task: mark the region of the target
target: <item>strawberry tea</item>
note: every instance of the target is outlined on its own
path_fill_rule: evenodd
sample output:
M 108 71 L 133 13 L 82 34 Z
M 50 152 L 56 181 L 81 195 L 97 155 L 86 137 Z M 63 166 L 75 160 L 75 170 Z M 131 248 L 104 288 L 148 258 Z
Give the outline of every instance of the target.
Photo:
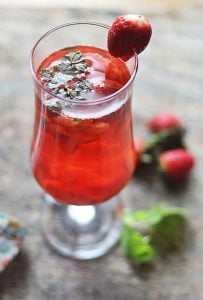
M 98 99 L 109 95 L 121 89 L 130 78 L 130 74 L 125 64 L 119 59 L 114 58 L 106 51 L 98 48 L 77 46 L 73 48 L 57 51 L 44 60 L 38 69 L 37 76 L 44 86 L 49 88 L 57 96 L 63 96 L 64 100 L 59 100 L 54 97 L 50 97 L 36 95 L 36 115 L 31 155 L 32 167 L 35 177 L 44 190 L 60 202 L 79 205 L 95 204 L 106 200 L 120 191 L 130 178 L 134 170 L 136 158 L 132 136 L 131 96 L 121 98 L 115 103 L 109 104 L 108 108 L 98 105 L 97 111 L 93 111 L 85 106 L 86 101 L 90 107 Z M 75 112 L 69 111 L 65 101 L 71 97 L 82 102 L 83 107 Z M 73 59 L 71 68 L 67 71 L 71 64 L 69 58 Z
M 40 38 L 33 49 L 31 57 L 31 69 L 34 81 L 35 93 L 35 117 L 31 151 L 31 166 L 35 178 L 45 193 L 43 217 L 43 230 L 50 245 L 59 253 L 65 256 L 81 259 L 88 259 L 100 256 L 108 251 L 116 242 L 119 238 L 121 225 L 118 216 L 122 205 L 118 193 L 127 183 L 133 174 L 137 159 L 133 144 L 132 115 L 131 105 L 134 79 L 137 71 L 137 59 L 136 55 L 126 62 L 119 58 L 114 57 L 107 51 L 107 40 L 108 26 L 100 24 L 82 22 L 66 24 L 53 29 Z

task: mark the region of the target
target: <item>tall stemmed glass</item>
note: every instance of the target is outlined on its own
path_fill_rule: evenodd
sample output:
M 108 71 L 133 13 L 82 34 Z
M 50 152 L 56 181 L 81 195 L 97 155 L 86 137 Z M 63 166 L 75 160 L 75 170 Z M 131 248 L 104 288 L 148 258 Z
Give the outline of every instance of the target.
M 122 208 L 122 203 L 118 194 L 127 183 L 133 174 L 136 162 L 136 156 L 133 141 L 131 104 L 134 80 L 137 69 L 137 57 L 135 56 L 126 63 L 130 76 L 128 82 L 119 90 L 109 95 L 95 99 L 80 100 L 72 98 L 64 98 L 54 94 L 47 87 L 43 86 L 37 75 L 40 64 L 51 54 L 61 49 L 78 45 L 106 49 L 108 26 L 101 24 L 82 22 L 61 25 L 49 31 L 38 40 L 31 53 L 31 70 L 34 82 L 35 100 L 35 118 L 31 150 L 31 166 L 35 178 L 45 192 L 44 209 L 42 213 L 43 225 L 43 231 L 48 242 L 57 252 L 64 256 L 79 259 L 89 259 L 101 256 L 114 246 L 119 238 L 121 225 L 119 218 L 119 214 Z

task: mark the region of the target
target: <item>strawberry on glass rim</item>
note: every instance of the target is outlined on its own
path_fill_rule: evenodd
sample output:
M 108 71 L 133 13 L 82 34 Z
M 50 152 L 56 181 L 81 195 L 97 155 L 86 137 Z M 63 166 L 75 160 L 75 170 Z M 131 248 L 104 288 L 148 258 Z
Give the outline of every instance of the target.
M 128 15 L 118 16 L 110 27 L 108 33 L 108 49 L 111 55 L 115 57 L 119 57 L 126 61 L 130 58 L 136 53 L 139 54 L 145 49 L 149 42 L 151 37 L 152 32 L 152 28 L 149 22 L 145 17 L 141 15 L 127 14 Z

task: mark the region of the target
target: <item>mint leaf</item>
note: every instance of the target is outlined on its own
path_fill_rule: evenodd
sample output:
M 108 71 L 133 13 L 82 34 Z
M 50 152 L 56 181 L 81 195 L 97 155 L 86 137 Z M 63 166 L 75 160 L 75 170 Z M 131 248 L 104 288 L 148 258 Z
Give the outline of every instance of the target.
M 40 72 L 41 79 L 43 80 L 43 84 L 49 88 L 52 93 L 65 99 L 86 100 L 87 94 L 93 90 L 94 86 L 86 77 L 88 70 L 88 65 L 83 54 L 78 49 L 77 51 L 71 52 L 67 54 L 63 57 L 61 62 L 56 65 L 46 68 L 42 68 Z M 50 103 L 50 108 L 52 108 Z
M 121 244 L 127 257 L 135 261 L 140 263 L 144 263 L 149 262 L 153 260 L 156 254 L 155 251 L 149 243 L 149 238 L 141 234 L 133 228 L 127 225 L 124 225 L 122 230 L 121 239 Z
M 64 56 L 64 60 L 66 63 L 67 64 L 71 66 L 71 70 L 74 72 L 77 71 L 81 73 L 85 73 L 87 70 L 88 66 L 85 59 L 83 55 L 80 51 L 75 51 L 77 52 L 72 52 L 67 54 Z
M 163 212 L 162 217 L 157 223 L 153 224 L 151 237 L 154 244 L 158 247 L 161 252 L 165 252 L 172 249 L 181 249 L 183 246 L 185 241 L 186 221 L 186 213 L 184 210 L 176 208 L 168 209 L 166 208 Z
M 129 209 L 124 210 L 122 217 L 123 227 L 121 238 L 121 244 L 127 257 L 139 263 L 149 262 L 153 260 L 156 254 L 156 252 L 161 253 L 170 249 L 179 249 L 184 243 L 186 224 L 186 212 L 183 208 L 173 207 L 167 207 L 160 203 L 158 203 L 148 210 L 143 210 L 133 211 Z

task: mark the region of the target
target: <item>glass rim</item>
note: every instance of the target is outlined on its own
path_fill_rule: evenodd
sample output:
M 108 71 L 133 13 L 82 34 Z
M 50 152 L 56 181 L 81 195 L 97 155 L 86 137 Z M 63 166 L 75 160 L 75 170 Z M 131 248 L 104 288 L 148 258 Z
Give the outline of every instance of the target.
M 82 21 L 78 22 L 71 22 L 62 24 L 54 27 L 49 30 L 43 34 L 41 35 L 32 48 L 29 61 L 31 73 L 34 80 L 40 87 L 43 90 L 48 94 L 55 98 L 59 99 L 61 101 L 77 104 L 87 105 L 88 104 L 92 104 L 90 105 L 106 102 L 110 100 L 120 94 L 128 88 L 133 81 L 137 73 L 138 65 L 138 56 L 136 52 L 135 51 L 133 58 L 134 56 L 135 67 L 134 65 L 133 71 L 131 75 L 129 80 L 122 86 L 122 88 L 115 92 L 109 95 L 102 97 L 98 98 L 94 101 L 82 100 L 67 99 L 63 97 L 61 97 L 57 95 L 52 92 L 40 82 L 35 73 L 34 68 L 33 59 L 35 51 L 42 40 L 54 32 L 62 28 L 70 26 L 79 25 L 90 25 L 100 27 L 102 27 L 108 30 L 110 26 L 102 23 L 93 22 L 85 21 Z

